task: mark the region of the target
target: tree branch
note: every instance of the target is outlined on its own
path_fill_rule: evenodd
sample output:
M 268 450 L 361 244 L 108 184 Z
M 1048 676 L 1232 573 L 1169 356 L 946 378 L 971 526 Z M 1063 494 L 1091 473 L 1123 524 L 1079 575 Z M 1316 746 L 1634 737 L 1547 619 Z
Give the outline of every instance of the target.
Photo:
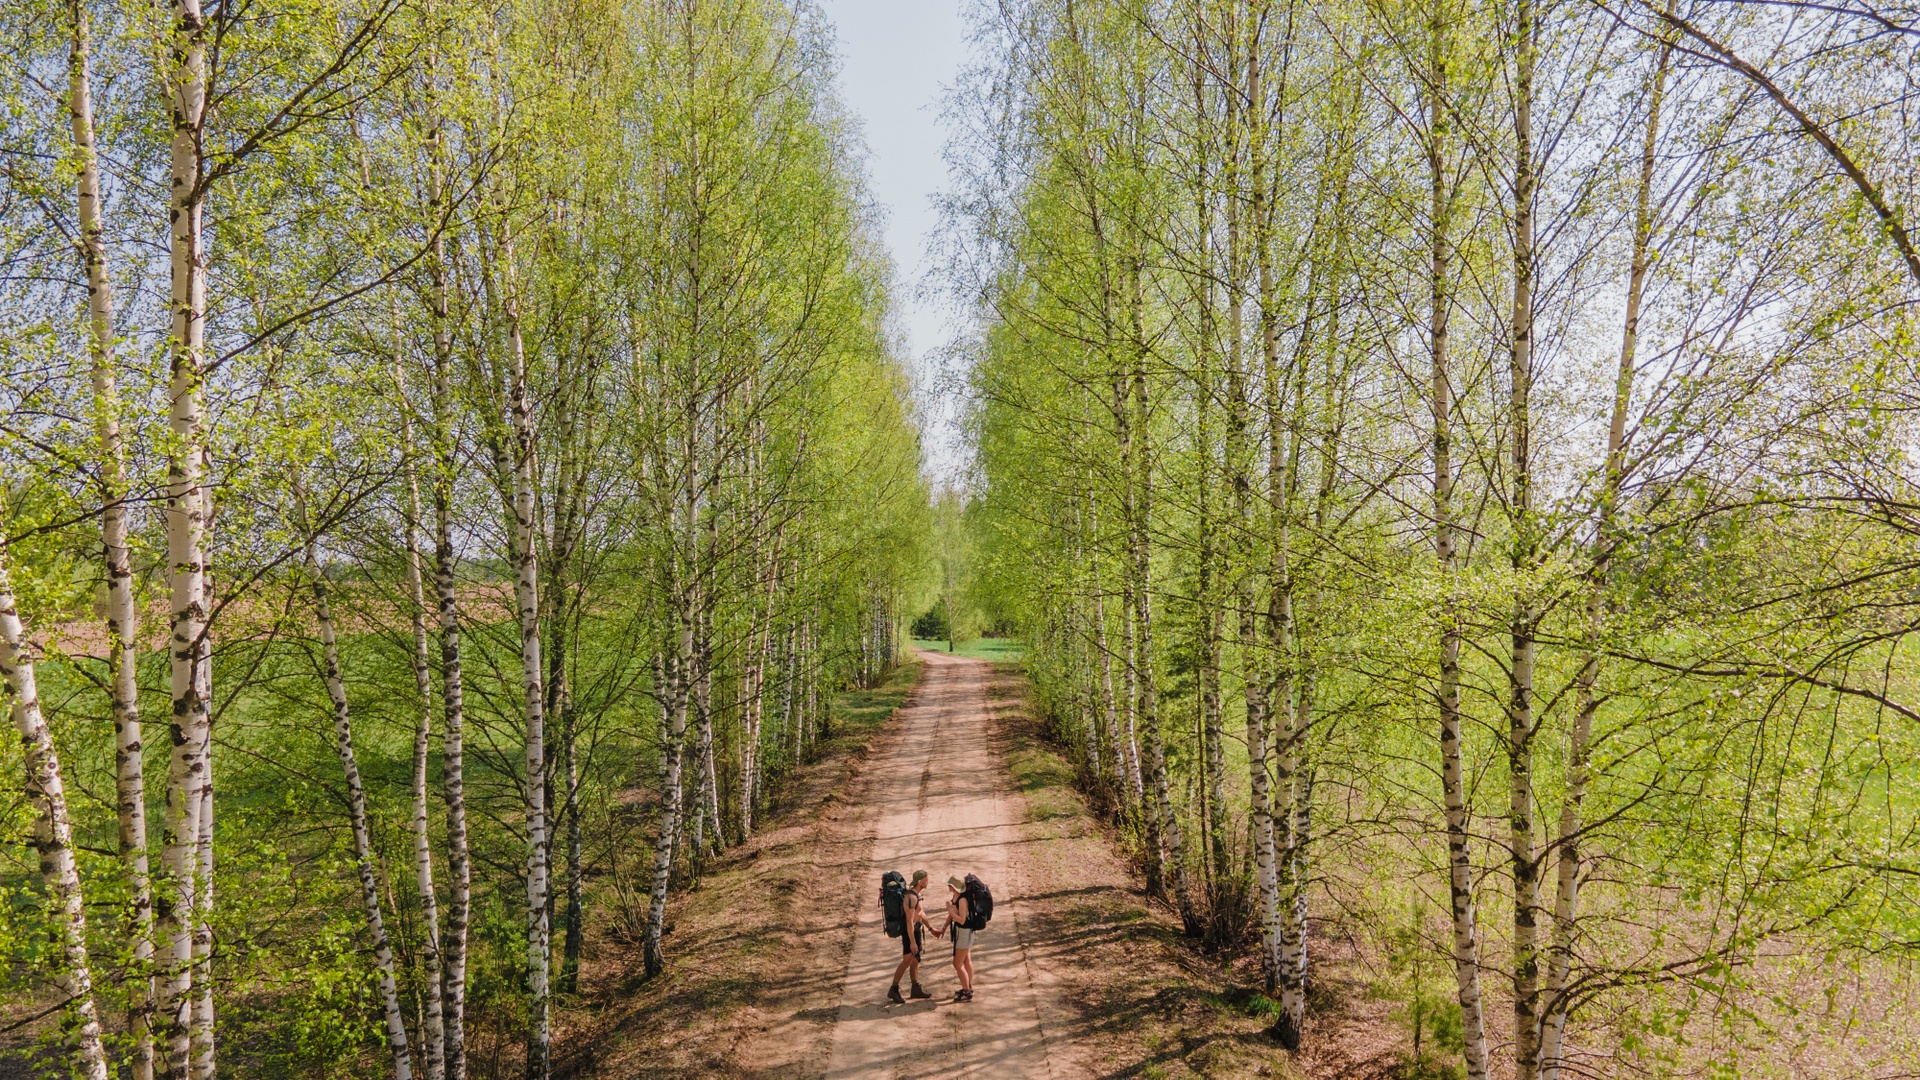
M 1684 18 L 1670 11 L 1660 11 L 1659 18 L 1702 45 L 1713 55 L 1706 58 L 1738 72 L 1768 94 L 1826 153 L 1846 174 L 1878 216 L 1903 258 L 1915 284 L 1920 287 L 1920 253 L 1896 212 L 1887 203 L 1881 190 L 1852 157 L 1829 133 L 1794 103 L 1769 76 Z

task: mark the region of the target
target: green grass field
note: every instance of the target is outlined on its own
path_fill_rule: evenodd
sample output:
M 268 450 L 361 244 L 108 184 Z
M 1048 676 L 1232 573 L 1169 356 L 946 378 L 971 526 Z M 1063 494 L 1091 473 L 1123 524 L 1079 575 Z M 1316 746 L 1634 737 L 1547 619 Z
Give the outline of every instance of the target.
M 956 655 L 995 662 L 1020 662 L 1024 657 L 1024 645 L 1016 638 L 977 638 L 959 643 L 956 649 L 949 649 L 949 642 L 942 640 L 931 640 L 914 638 L 911 643 L 915 647 L 941 652 L 952 652 Z

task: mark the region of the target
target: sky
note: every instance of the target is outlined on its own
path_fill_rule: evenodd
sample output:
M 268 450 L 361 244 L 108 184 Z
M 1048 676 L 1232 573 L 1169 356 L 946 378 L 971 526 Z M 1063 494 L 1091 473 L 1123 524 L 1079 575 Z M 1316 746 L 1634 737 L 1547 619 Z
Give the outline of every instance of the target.
M 845 105 L 863 122 L 871 193 L 886 213 L 884 239 L 895 265 L 898 325 L 905 332 L 928 426 L 926 446 L 929 470 L 937 481 L 948 480 L 958 466 L 960 453 L 950 412 L 923 398 L 931 388 L 932 352 L 948 342 L 954 332 L 941 304 L 917 296 L 926 265 L 926 241 L 938 221 L 931 199 L 945 187 L 946 173 L 942 150 L 946 135 L 939 122 L 939 101 L 945 87 L 953 85 L 967 56 L 960 0 L 818 0 L 837 31 L 839 62 L 838 87 Z

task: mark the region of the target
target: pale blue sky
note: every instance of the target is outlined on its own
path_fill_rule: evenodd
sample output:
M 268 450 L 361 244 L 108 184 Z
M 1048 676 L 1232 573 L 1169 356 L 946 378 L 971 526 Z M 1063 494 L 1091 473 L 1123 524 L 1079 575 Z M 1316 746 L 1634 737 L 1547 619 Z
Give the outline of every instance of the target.
M 940 305 L 918 299 L 926 241 L 938 220 L 930 199 L 944 187 L 946 174 L 941 154 L 946 135 L 939 122 L 939 100 L 944 88 L 953 84 L 967 55 L 960 0 L 818 0 L 836 28 L 841 66 L 838 83 L 844 102 L 864 122 L 872 194 L 886 211 L 885 241 L 898 272 L 896 299 L 913 358 L 917 381 L 926 390 L 930 352 L 946 344 L 952 333 Z M 952 469 L 951 431 L 928 431 L 930 463 L 937 476 Z M 936 429 L 946 427 L 940 417 L 928 416 Z M 923 401 L 923 407 L 942 412 L 932 401 Z

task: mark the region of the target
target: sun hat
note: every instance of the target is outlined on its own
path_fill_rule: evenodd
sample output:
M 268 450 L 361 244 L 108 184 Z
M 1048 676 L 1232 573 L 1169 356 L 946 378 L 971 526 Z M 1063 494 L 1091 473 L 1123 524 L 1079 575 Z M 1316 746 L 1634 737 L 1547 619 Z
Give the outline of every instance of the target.
M 965 887 L 964 880 L 956 876 L 950 876 L 948 879 L 949 886 L 957 890 L 964 891 Z

